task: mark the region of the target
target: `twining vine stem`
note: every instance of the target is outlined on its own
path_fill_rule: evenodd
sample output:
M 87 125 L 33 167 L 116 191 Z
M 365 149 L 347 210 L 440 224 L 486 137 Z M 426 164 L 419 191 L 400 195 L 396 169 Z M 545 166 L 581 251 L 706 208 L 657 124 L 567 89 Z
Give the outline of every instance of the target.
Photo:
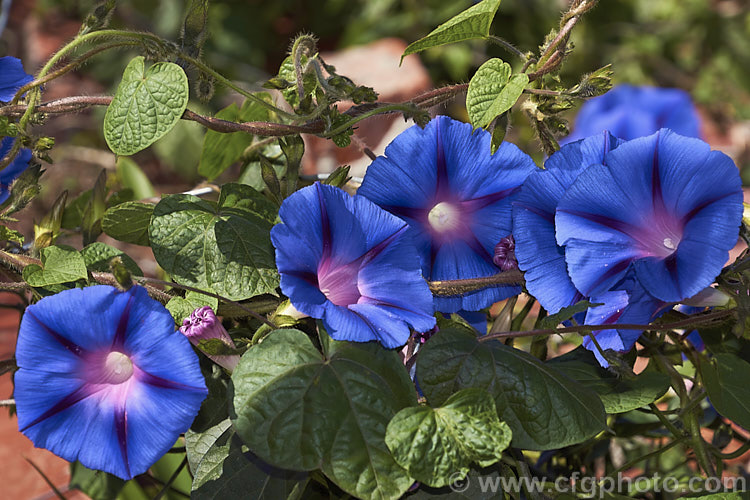
M 242 304 L 217 294 L 197 288 L 172 282 L 165 281 L 154 278 L 133 276 L 133 280 L 145 287 L 151 296 L 163 303 L 167 302 L 175 296 L 150 285 L 155 284 L 191 291 L 212 297 L 243 310 L 249 315 L 275 329 L 276 325 L 265 317 Z M 25 267 L 32 264 L 42 266 L 42 261 L 31 257 L 11 254 L 0 250 L 0 263 L 5 267 L 21 275 Z M 91 272 L 91 276 L 96 283 L 116 286 L 122 286 L 113 274 L 104 272 Z M 29 285 L 18 282 L 0 282 L 0 290 L 6 289 L 10 291 L 21 291 L 33 288 Z
M 506 338 L 527 337 L 541 335 L 546 335 L 587 332 L 616 329 L 625 330 L 668 331 L 679 329 L 683 329 L 728 318 L 734 313 L 734 309 L 727 309 L 694 315 L 682 320 L 670 323 L 660 324 L 623 324 L 583 325 L 559 328 L 540 329 L 516 332 L 503 332 L 481 336 L 478 340 L 482 342 L 494 339 Z

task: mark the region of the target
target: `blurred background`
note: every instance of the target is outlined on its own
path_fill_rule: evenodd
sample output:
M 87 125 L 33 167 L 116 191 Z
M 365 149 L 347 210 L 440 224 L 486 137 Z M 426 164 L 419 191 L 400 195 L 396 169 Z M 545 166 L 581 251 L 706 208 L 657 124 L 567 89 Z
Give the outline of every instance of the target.
M 437 86 L 468 81 L 475 69 L 490 57 L 499 57 L 520 69 L 522 62 L 500 47 L 478 41 L 440 47 L 407 57 L 400 68 L 398 59 L 406 46 L 473 3 L 469 0 L 211 0 L 208 19 L 209 36 L 203 51 L 203 60 L 248 90 L 261 90 L 262 83 L 276 74 L 294 36 L 301 32 L 315 34 L 324 59 L 356 83 L 374 87 L 384 101 L 403 101 Z M 732 157 L 740 169 L 746 184 L 750 184 L 750 3 L 746 0 L 604 0 L 578 24 L 571 38 L 573 49 L 559 77 L 568 87 L 577 83 L 583 74 L 612 63 L 615 82 L 681 88 L 690 93 L 700 112 L 703 138 Z M 106 148 L 101 129 L 104 107 L 80 113 L 49 118 L 37 132 L 55 137 L 58 145 L 50 152 L 55 164 L 46 166 L 42 194 L 24 211 L 16 229 L 33 238 L 33 221 L 42 218 L 63 188 L 69 191 L 69 202 L 91 188 L 103 168 L 115 182 L 127 183 L 114 155 Z M 57 49 L 74 36 L 95 2 L 83 0 L 0 0 L 0 54 L 21 58 L 28 73 L 35 73 Z M 204 132 L 195 122 L 184 122 L 153 146 L 131 158 L 148 178 L 143 193 L 150 196 L 187 191 L 203 182 L 197 172 Z M 30 442 L 17 432 L 14 419 L 0 418 L 0 480 L 3 498 L 55 498 L 48 485 L 23 457 L 31 458 L 63 492 L 67 483 L 67 464 L 43 450 L 33 450 Z M 490 32 L 524 51 L 535 51 L 568 4 L 565 0 L 503 0 Z M 328 141 L 308 140 L 304 168 L 308 174 L 331 171 L 341 164 L 352 164 L 355 175 L 361 175 L 369 161 L 360 154 L 364 146 L 380 154 L 390 139 L 407 126 L 401 118 L 380 118 L 359 126 L 353 146 L 341 151 Z M 76 95 L 112 95 L 126 64 L 136 53 L 110 51 L 98 56 L 80 70 L 56 80 L 45 87 L 44 100 Z M 177 41 L 189 0 L 119 0 L 111 27 L 153 32 L 169 40 Z M 511 117 L 509 139 L 539 160 L 543 159 L 527 121 L 518 112 Z M 19 313 L 7 309 L 0 313 L 0 360 L 11 356 L 14 347 Z M 188 108 L 209 116 L 240 98 L 219 85 L 208 103 L 192 98 Z M 148 247 L 124 247 L 148 275 L 158 273 Z M 432 111 L 466 119 L 462 97 Z M 237 164 L 216 180 L 216 184 L 239 178 L 252 183 Z M 0 378 L 0 398 L 9 397 L 12 386 L 7 375 Z M 58 241 L 80 247 L 80 237 L 63 237 Z M 101 241 L 123 247 L 102 235 Z M 68 498 L 82 495 L 67 491 Z

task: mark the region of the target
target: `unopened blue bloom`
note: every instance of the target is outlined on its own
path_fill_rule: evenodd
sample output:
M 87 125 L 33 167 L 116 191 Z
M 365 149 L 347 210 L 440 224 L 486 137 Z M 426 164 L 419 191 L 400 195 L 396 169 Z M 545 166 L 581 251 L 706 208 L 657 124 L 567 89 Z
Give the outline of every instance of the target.
M 0 101 L 8 102 L 12 100 L 16 92 L 22 87 L 33 80 L 33 76 L 25 73 L 22 63 L 19 59 L 9 56 L 4 57 L 0 57 Z
M 585 296 L 594 296 L 610 290 L 632 270 L 637 280 L 651 296 L 665 302 L 678 302 L 696 294 L 713 282 L 727 260 L 729 250 L 736 244 L 743 209 L 741 183 L 738 171 L 730 158 L 697 139 L 683 137 L 666 129 L 655 134 L 623 143 L 605 156 L 605 164 L 593 165 L 582 171 L 559 202 L 555 220 L 557 243 L 564 246 L 568 272 L 576 288 Z
M 185 337 L 175 330 L 172 317 L 162 305 L 149 297 L 144 288 L 135 286 L 125 293 L 111 286 L 94 286 L 89 288 L 67 290 L 45 298 L 27 308 L 21 323 L 16 352 L 19 369 L 15 375 L 15 395 L 19 429 L 39 447 L 45 448 L 71 462 L 78 460 L 87 467 L 108 472 L 124 479 L 143 473 L 172 447 L 179 435 L 187 430 L 194 419 L 207 392 L 196 354 Z
M 544 170 L 537 170 L 528 177 L 513 205 L 513 233 L 515 241 L 515 252 L 519 268 L 525 272 L 526 288 L 548 312 L 554 313 L 585 298 L 576 288 L 568 276 L 563 248 L 556 244 L 554 217 L 559 201 L 581 172 L 591 164 L 604 163 L 606 154 L 624 142 L 605 132 L 580 141 L 566 145 L 547 159 Z
M 279 212 L 283 223 L 272 228 L 271 237 L 276 250 L 276 263 L 281 276 L 281 287 L 296 309 L 312 317 L 321 319 L 333 339 L 363 342 L 377 340 L 389 349 L 405 344 L 410 335 L 410 327 L 421 333 L 435 327 L 431 292 L 421 274 L 419 259 L 405 222 L 383 210 L 362 196 L 352 197 L 338 188 L 317 183 L 295 193 L 285 200 Z
M 31 150 L 25 148 L 21 148 L 17 155 L 5 168 L 0 171 L 0 203 L 5 202 L 10 195 L 10 186 L 27 168 L 31 159 L 32 154 Z M 10 151 L 14 142 L 14 138 L 6 137 L 0 140 L 0 159 L 4 158 Z
M 681 135 L 691 137 L 700 137 L 700 120 L 696 109 L 688 93 L 680 89 L 648 87 L 638 87 L 624 84 L 617 86 L 605 94 L 588 100 L 581 108 L 576 118 L 573 132 L 560 143 L 568 143 L 607 131 L 619 138 L 628 140 L 653 134 L 662 128 L 668 128 Z
M 440 116 L 431 121 L 424 129 L 415 126 L 400 134 L 386 149 L 384 157 L 378 157 L 369 167 L 358 193 L 408 222 L 415 237 L 422 261 L 423 274 L 430 280 L 452 280 L 490 276 L 502 271 L 493 261 L 496 246 L 511 233 L 511 203 L 524 179 L 537 168 L 530 157 L 511 144 L 503 142 L 494 155 L 490 154 L 490 134 L 483 130 L 473 130 L 471 125 Z M 435 297 L 436 310 L 447 312 L 462 310 L 476 311 L 521 291 L 514 285 L 489 288 L 454 297 Z

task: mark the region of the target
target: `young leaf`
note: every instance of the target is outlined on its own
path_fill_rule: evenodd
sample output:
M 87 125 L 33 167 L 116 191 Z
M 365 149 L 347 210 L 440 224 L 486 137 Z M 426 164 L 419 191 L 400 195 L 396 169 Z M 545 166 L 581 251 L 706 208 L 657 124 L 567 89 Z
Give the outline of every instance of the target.
M 232 377 L 235 393 L 233 427 L 251 451 L 270 464 L 295 470 L 308 471 L 320 468 L 336 485 L 357 498 L 398 499 L 412 485 L 413 479 L 396 462 L 385 444 L 386 426 L 398 411 L 416 403 L 414 388 L 397 354 L 372 343 L 325 342 L 328 347 L 326 356 L 320 353 L 306 334 L 298 330 L 282 329 L 274 332 L 244 354 Z
M 115 257 L 120 257 L 126 269 L 132 274 L 138 276 L 143 276 L 143 272 L 133 259 L 123 252 L 123 251 L 101 242 L 94 242 L 81 250 L 81 254 L 88 269 L 92 271 L 106 272 L 110 272 L 110 260 Z
M 466 105 L 471 123 L 475 128 L 486 127 L 497 117 L 511 108 L 522 94 L 528 82 L 528 76 L 522 72 L 511 76 L 512 70 L 510 65 L 497 58 L 493 58 L 483 63 L 472 78 L 467 91 Z
M 477 38 L 484 39 L 488 37 L 491 23 L 502 0 L 484 0 L 462 12 L 439 26 L 425 37 L 410 44 L 405 50 L 401 58 L 401 62 L 405 56 L 438 46 Z
M 283 60 L 279 70 L 278 77 L 283 80 L 291 84 L 281 91 L 285 99 L 291 106 L 296 108 L 300 103 L 300 98 L 296 82 L 297 79 L 293 56 L 290 55 Z M 318 81 L 314 71 L 305 71 L 302 78 L 304 95 L 309 97 L 318 87 Z M 303 54 L 300 59 L 300 63 L 304 69 L 307 67 L 309 58 Z
M 201 432 L 197 432 L 192 429 L 186 430 L 185 437 L 186 452 L 189 468 L 194 476 L 200 462 L 208 451 L 223 436 L 227 430 L 231 428 L 231 422 L 228 418 Z
M 154 205 L 138 202 L 126 202 L 108 209 L 104 214 L 102 221 L 102 230 L 109 236 L 117 240 L 129 243 L 146 246 L 149 246 L 148 231 L 150 222 L 154 209 Z
M 104 134 L 107 144 L 114 153 L 126 156 L 134 154 L 148 147 L 171 130 L 181 117 L 187 106 L 189 95 L 189 86 L 187 77 L 181 67 L 173 63 L 165 62 L 156 63 L 146 71 L 143 55 L 132 59 L 124 71 L 122 80 L 107 110 L 104 121 Z
M 35 264 L 28 265 L 23 271 L 23 279 L 33 287 L 40 287 L 71 282 L 87 278 L 87 271 L 84 259 L 78 251 L 71 247 L 60 245 L 40 249 L 42 267 Z
M 435 408 L 424 406 L 403 408 L 387 425 L 386 442 L 394 457 L 416 480 L 433 487 L 440 487 L 454 483 L 458 472 L 464 477 L 469 471 L 470 462 L 475 462 L 482 466 L 488 466 L 501 459 L 503 450 L 511 443 L 511 432 L 507 425 L 499 421 L 494 401 L 489 393 L 482 389 L 468 388 L 455 393 L 441 407 Z
M 485 388 L 495 399 L 500 420 L 506 422 L 513 432 L 512 446 L 532 450 L 547 450 L 579 443 L 593 436 L 605 428 L 605 414 L 603 406 L 597 394 L 525 352 L 495 341 L 479 342 L 475 331 L 450 321 L 439 321 L 440 331 L 427 342 L 421 351 L 417 363 L 417 377 L 430 405 L 442 405 L 455 392 L 468 387 Z
M 234 300 L 242 300 L 265 293 L 275 294 L 279 283 L 279 276 L 276 270 L 274 252 L 270 239 L 271 222 L 263 215 L 251 210 L 248 204 L 239 197 L 222 195 L 218 204 L 202 200 L 196 196 L 179 194 L 165 197 L 155 208 L 149 231 L 149 240 L 157 262 L 179 283 L 210 290 Z

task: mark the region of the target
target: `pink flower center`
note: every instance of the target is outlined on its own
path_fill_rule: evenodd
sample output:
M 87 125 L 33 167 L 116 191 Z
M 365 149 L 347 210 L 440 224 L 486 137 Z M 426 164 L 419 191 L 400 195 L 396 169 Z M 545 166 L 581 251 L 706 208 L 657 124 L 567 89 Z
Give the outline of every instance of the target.
M 114 385 L 121 384 L 130 379 L 133 374 L 134 370 L 133 364 L 129 357 L 123 353 L 117 351 L 113 351 L 108 354 L 104 360 L 101 373 L 102 382 Z
M 334 304 L 338 306 L 346 306 L 357 303 L 361 296 L 358 286 L 358 278 L 359 266 L 357 261 L 344 265 L 335 265 L 328 261 L 324 261 L 319 268 L 318 273 L 318 283 L 320 291 Z
M 683 229 L 682 224 L 669 214 L 659 213 L 657 211 L 648 223 L 636 237 L 640 244 L 643 256 L 652 256 L 660 258 L 667 258 L 676 251 L 681 241 L 683 233 Z

